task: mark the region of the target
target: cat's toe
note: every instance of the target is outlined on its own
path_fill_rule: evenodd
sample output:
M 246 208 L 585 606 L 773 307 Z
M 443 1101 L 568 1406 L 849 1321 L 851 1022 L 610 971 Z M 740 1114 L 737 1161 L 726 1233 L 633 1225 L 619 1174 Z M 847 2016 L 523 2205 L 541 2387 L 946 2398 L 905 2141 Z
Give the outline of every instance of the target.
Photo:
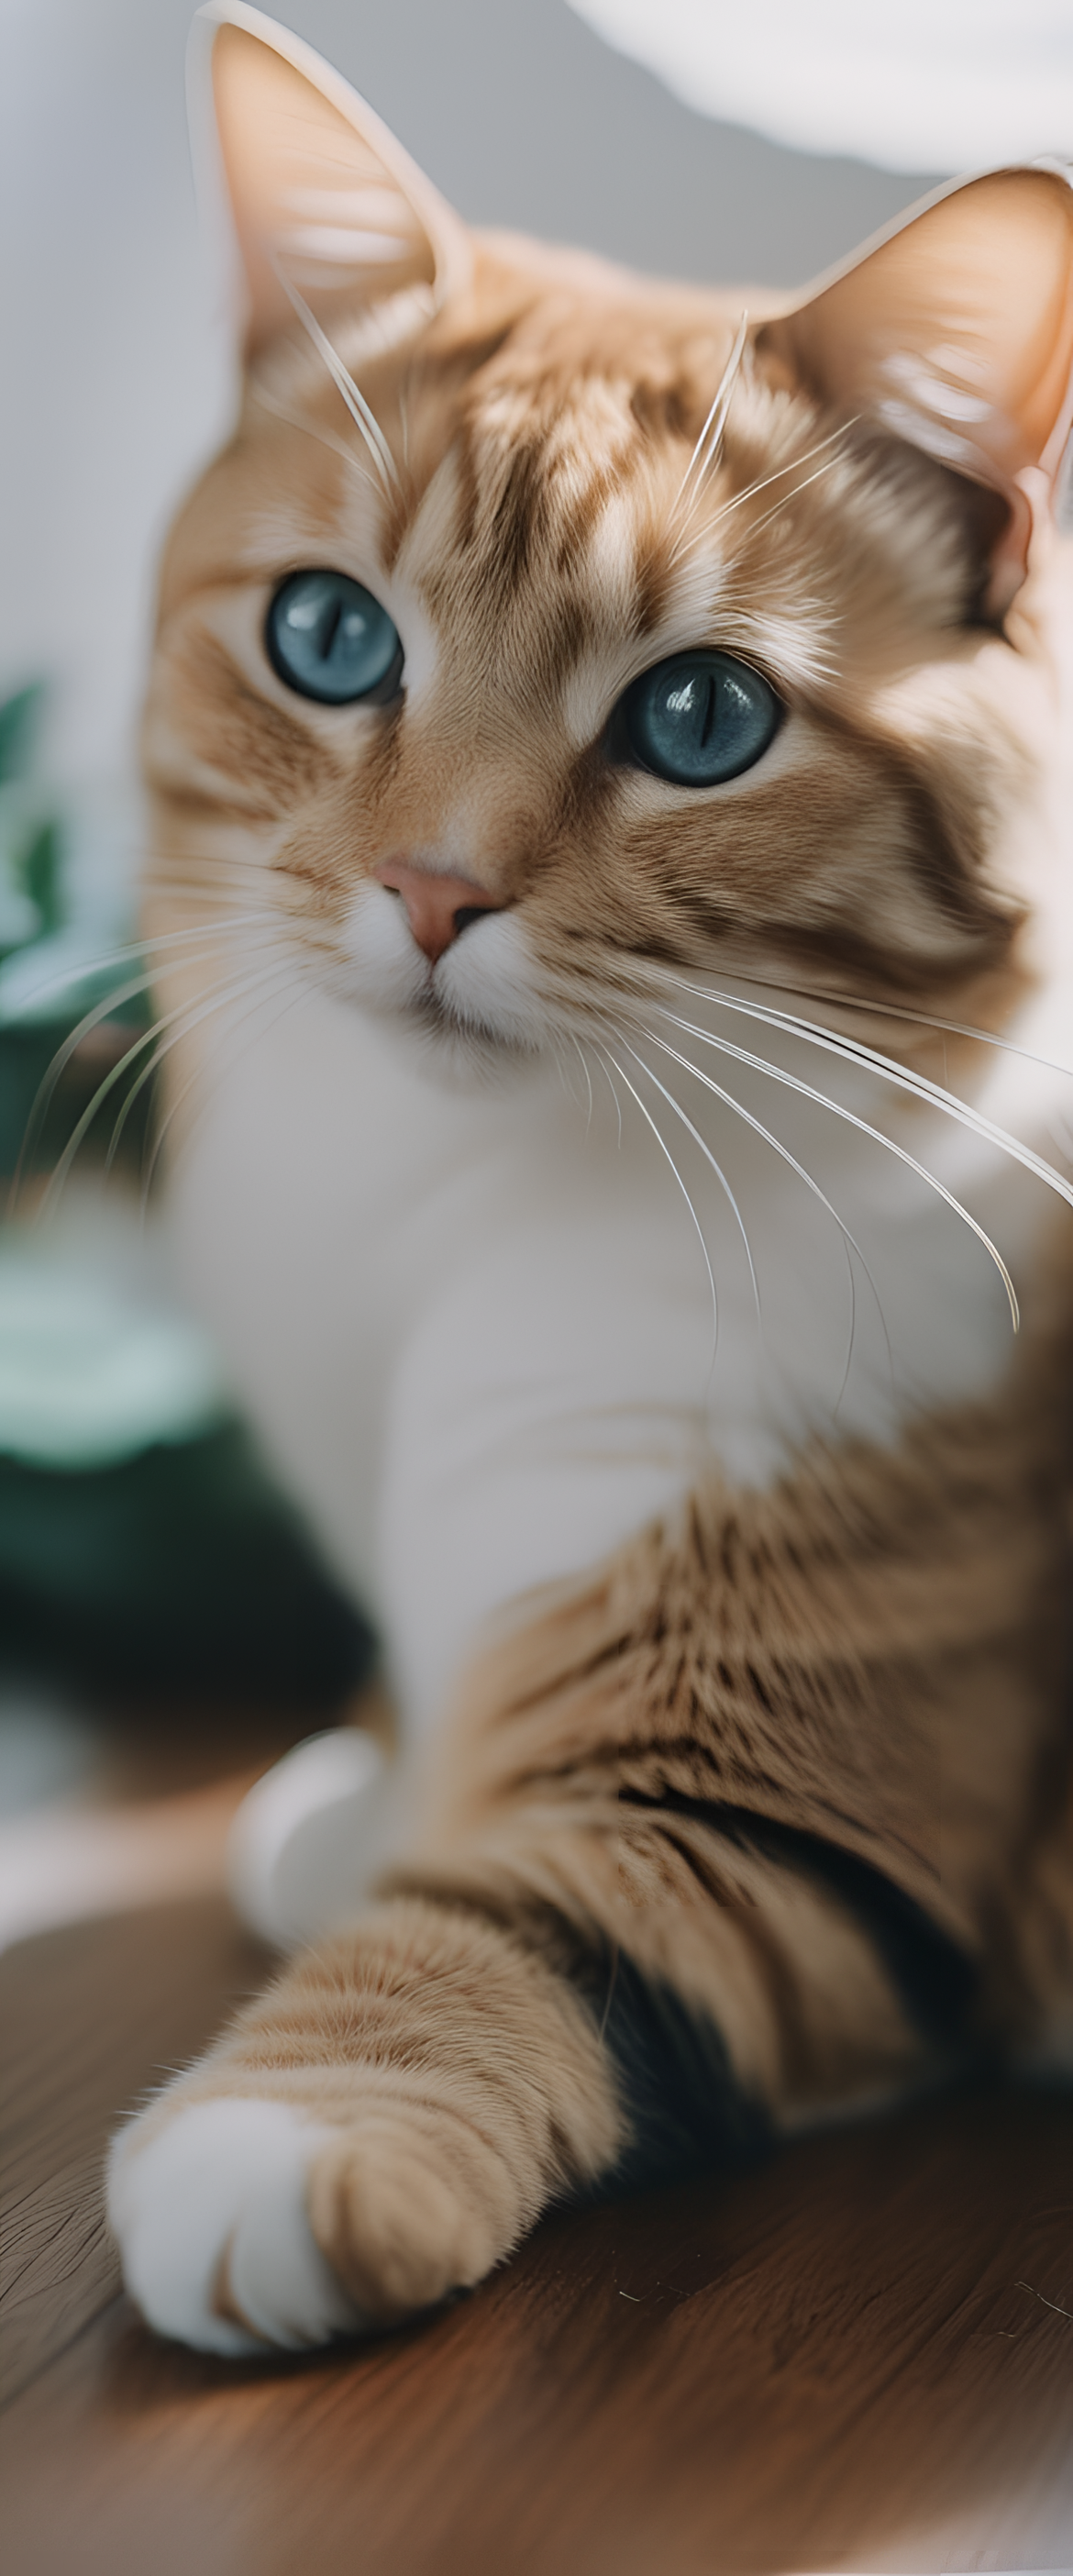
M 307 2213 L 307 2181 L 311 2165 L 336 2133 L 281 2102 L 242 2097 L 191 2102 L 158 2127 L 152 2115 L 123 2131 L 113 2146 L 108 2175 L 108 2215 L 121 2249 L 127 2287 L 148 2322 L 160 2333 L 205 2350 L 231 2355 L 316 2345 L 365 2323 L 315 2240 Z
M 413 2134 L 406 2122 L 386 2118 L 335 2131 L 314 2156 L 308 2179 L 308 2205 L 317 2239 L 365 2317 L 386 2327 L 437 2304 L 454 2291 L 474 2286 L 509 2249 L 517 2233 L 500 2203 L 504 2178 L 493 2157 L 480 2156 L 481 2173 L 468 2170 L 473 2159 L 450 2154 L 451 2136 L 434 2140 Z

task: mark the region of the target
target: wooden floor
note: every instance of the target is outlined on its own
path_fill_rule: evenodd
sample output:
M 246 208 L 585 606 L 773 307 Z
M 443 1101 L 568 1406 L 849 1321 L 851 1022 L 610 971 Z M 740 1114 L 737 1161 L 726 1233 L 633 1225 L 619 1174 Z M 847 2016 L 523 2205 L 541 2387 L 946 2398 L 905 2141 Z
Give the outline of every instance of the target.
M 216 1899 L 204 1899 L 46 1933 L 0 1959 L 4 2082 L 0 2473 L 0 2556 L 6 2576 L 360 2576 L 719 2576 L 719 2571 L 1051 2569 L 1073 2567 L 1073 2104 L 977 2090 L 788 2148 L 760 2173 L 551 2220 L 503 2273 L 420 2331 L 292 2365 L 222 2366 L 152 2340 L 121 2299 L 100 2213 L 99 2156 L 110 2122 L 165 2068 L 186 2058 L 263 1969 Z

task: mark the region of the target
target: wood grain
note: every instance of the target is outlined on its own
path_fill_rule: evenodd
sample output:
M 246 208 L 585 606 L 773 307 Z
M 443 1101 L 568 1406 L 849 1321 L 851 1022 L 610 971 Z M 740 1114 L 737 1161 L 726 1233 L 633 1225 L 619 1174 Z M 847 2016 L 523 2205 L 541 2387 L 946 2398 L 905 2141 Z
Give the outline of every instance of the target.
M 886 2120 L 796 2142 L 759 2172 L 592 2211 L 556 2214 L 498 2277 L 418 2332 L 294 2365 L 222 2366 L 154 2342 L 117 2298 L 97 2227 L 90 2138 L 160 2063 L 189 2050 L 256 1965 L 215 1908 L 200 1904 L 27 1944 L 5 1964 L 21 2009 L 28 2078 L 13 2195 L 42 2193 L 63 2224 L 38 2230 L 35 2276 L 22 2274 L 17 2313 L 42 2315 L 37 2374 L 0 2420 L 0 2536 L 9 2576 L 359 2576 L 702 2576 L 795 2569 L 1070 2569 L 1073 2555 L 1073 2103 L 982 2088 L 915 2105 Z
M 197 2052 L 233 2002 L 254 1990 L 265 1974 L 265 1954 L 237 1932 L 222 1897 L 215 1902 L 163 1906 L 126 1918 L 85 1922 L 18 1945 L 0 1957 L 0 2065 L 4 2070 L 0 2137 L 0 2399 L 12 2396 L 117 2292 L 119 2266 L 104 2231 L 100 2184 L 101 2162 L 110 2131 L 146 2088 Z

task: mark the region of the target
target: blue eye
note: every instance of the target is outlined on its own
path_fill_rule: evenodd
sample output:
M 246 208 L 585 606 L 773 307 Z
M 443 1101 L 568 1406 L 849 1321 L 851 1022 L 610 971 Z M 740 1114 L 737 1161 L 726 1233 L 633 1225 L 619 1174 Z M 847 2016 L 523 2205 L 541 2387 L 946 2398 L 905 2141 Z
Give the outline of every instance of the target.
M 381 701 L 393 695 L 402 671 L 403 646 L 391 618 L 366 588 L 346 575 L 332 570 L 311 570 L 294 573 L 276 591 L 268 612 L 265 641 L 272 667 L 285 684 L 307 698 L 338 706 L 361 699 Z
M 678 786 L 705 787 L 731 779 L 756 764 L 774 737 L 781 715 L 780 703 L 765 680 L 747 664 L 717 651 L 696 650 L 664 660 L 635 681 L 621 702 L 627 738 L 637 763 Z

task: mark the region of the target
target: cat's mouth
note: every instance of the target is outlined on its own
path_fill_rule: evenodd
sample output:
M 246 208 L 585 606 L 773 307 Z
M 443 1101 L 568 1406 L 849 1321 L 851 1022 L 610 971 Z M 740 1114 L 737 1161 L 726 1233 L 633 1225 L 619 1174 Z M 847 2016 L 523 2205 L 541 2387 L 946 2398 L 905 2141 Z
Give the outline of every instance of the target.
M 401 1022 L 443 1046 L 483 1056 L 543 1052 L 552 1035 L 553 1016 L 540 972 L 517 910 L 470 910 L 452 940 L 432 958 L 417 944 L 402 904 L 385 886 L 366 885 L 353 906 L 344 934 L 348 995 L 360 1005 Z
M 434 1052 L 435 1069 L 439 1071 L 484 1076 L 544 1053 L 552 1035 L 550 1019 L 540 1018 L 522 1024 L 517 1017 L 497 1010 L 492 1000 L 484 1007 L 467 999 L 464 1005 L 441 987 L 436 969 L 432 969 L 418 998 L 391 1014 L 397 1026 Z

